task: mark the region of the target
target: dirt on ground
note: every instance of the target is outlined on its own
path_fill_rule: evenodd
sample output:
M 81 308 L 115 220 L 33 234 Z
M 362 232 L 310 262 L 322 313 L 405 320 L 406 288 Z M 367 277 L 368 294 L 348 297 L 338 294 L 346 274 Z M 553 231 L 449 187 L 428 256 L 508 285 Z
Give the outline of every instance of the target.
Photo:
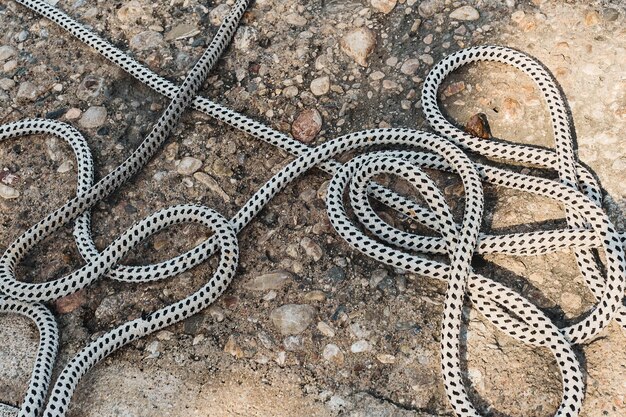
M 328 223 L 324 200 L 328 176 L 315 169 L 282 191 L 239 236 L 241 256 L 237 277 L 225 294 L 208 310 L 119 350 L 87 374 L 73 398 L 69 416 L 376 416 L 452 416 L 440 376 L 439 339 L 445 284 L 387 267 L 349 248 Z M 420 90 L 431 65 L 452 52 L 472 45 L 495 44 L 511 46 L 536 57 L 554 74 L 568 98 L 577 132 L 578 155 L 598 176 L 605 192 L 605 206 L 618 230 L 625 230 L 626 188 L 622 173 L 626 166 L 626 7 L 622 1 L 417 0 L 256 0 L 246 14 L 234 40 L 203 87 L 201 94 L 314 146 L 345 133 L 377 127 L 428 128 L 421 110 Z M 0 14 L 0 123 L 35 117 L 59 119 L 82 131 L 94 156 L 97 179 L 114 169 L 143 140 L 168 101 L 50 22 L 12 1 L 1 1 Z M 93 209 L 93 231 L 98 248 L 104 248 L 129 226 L 160 208 L 182 203 L 202 203 L 229 217 L 293 156 L 195 111 L 188 111 L 163 148 L 138 175 Z M 81 0 L 50 1 L 170 81 L 180 83 L 210 40 L 233 1 L 172 0 L 168 2 Z M 524 346 L 496 330 L 475 311 L 467 308 L 465 371 L 474 403 L 485 415 L 539 417 L 553 415 L 561 399 L 560 372 L 548 351 Z M 76 164 L 69 146 L 51 137 L 36 136 L 0 143 L 0 250 L 75 193 Z M 495 138 L 553 147 L 546 107 L 531 80 L 504 64 L 478 64 L 459 70 L 443 85 L 442 104 L 449 116 L 463 126 L 474 114 L 485 113 Z M 188 295 L 211 275 L 216 263 L 209 261 L 166 282 L 132 285 L 103 279 L 80 293 L 50 305 L 62 331 L 58 371 L 76 352 L 110 328 Z M 571 252 L 534 257 L 488 255 L 475 264 L 477 271 L 508 285 L 542 308 L 562 327 L 591 308 L 594 299 L 584 283 Z M 626 416 L 626 335 L 614 322 L 594 339 L 575 350 L 584 366 L 587 388 L 582 417 Z M 486 187 L 487 209 L 484 231 L 525 231 L 563 226 L 563 209 L 558 203 L 505 189 Z M 0 402 L 19 405 L 29 377 L 38 338 L 35 326 L 18 316 L 0 316 Z M 41 244 L 17 269 L 21 281 L 47 281 L 72 271 L 83 264 L 68 227 Z M 184 224 L 152 236 L 126 258 L 124 264 L 147 264 L 178 255 L 207 237 L 208 231 Z M 461 209 L 457 177 L 436 177 L 456 213 Z M 408 231 L 414 226 L 399 214 L 383 210 L 386 221 Z M 284 332 L 281 316 L 299 331 Z M 402 192 L 404 184 L 381 178 Z M 368 47 L 356 50 L 353 36 Z

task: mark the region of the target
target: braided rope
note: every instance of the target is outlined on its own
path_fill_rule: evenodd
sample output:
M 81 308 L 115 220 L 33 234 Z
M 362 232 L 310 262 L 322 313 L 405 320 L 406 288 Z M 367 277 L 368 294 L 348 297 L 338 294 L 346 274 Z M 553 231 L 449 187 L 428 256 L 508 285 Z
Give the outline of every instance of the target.
M 624 239 L 614 228 L 601 207 L 601 189 L 592 174 L 576 160 L 565 100 L 549 72 L 530 56 L 504 47 L 482 46 L 456 52 L 435 65 L 424 82 L 422 97 L 425 116 L 438 135 L 409 129 L 379 129 L 350 133 L 313 148 L 196 94 L 199 88 L 232 38 L 249 1 L 237 0 L 211 43 L 179 87 L 157 75 L 43 0 L 16 0 L 20 4 L 53 21 L 136 78 L 171 101 L 147 137 L 124 162 L 100 180 L 94 183 L 92 156 L 81 133 L 67 124 L 49 120 L 34 119 L 0 125 L 0 141 L 35 134 L 53 135 L 68 142 L 77 157 L 78 175 L 76 196 L 11 242 L 0 261 L 0 311 L 28 316 L 39 327 L 40 343 L 29 386 L 17 416 L 65 416 L 73 393 L 82 376 L 99 361 L 130 342 L 186 318 L 209 306 L 228 286 L 236 271 L 238 256 L 237 235 L 276 194 L 315 165 L 332 175 L 327 196 L 328 215 L 335 230 L 354 248 L 382 263 L 447 282 L 441 340 L 442 375 L 449 400 L 457 416 L 478 416 L 463 383 L 460 355 L 462 308 L 466 300 L 502 332 L 526 344 L 551 350 L 562 376 L 562 400 L 555 416 L 578 416 L 584 396 L 583 376 L 572 346 L 590 340 L 614 318 L 626 329 Z M 139 171 L 162 145 L 186 108 L 193 108 L 297 156 L 253 195 L 230 221 L 206 206 L 180 205 L 158 211 L 132 226 L 102 251 L 97 251 L 90 230 L 90 209 Z M 536 82 L 550 111 L 556 150 L 471 137 L 443 117 L 436 95 L 446 76 L 463 65 L 486 60 L 508 64 L 524 72 Z M 203 262 L 219 250 L 220 260 L 215 272 L 203 287 L 184 299 L 115 328 L 88 345 L 67 363 L 49 391 L 59 335 L 52 314 L 42 304 L 73 293 L 104 277 L 125 282 L 147 282 L 175 276 Z M 594 307 L 573 325 L 559 329 L 544 313 L 523 297 L 499 283 L 472 271 L 470 266 L 473 255 L 492 253 L 535 255 L 574 249 L 579 269 L 596 300 Z M 484 200 L 482 182 L 550 198 L 564 205 L 568 229 L 500 235 L 480 234 Z M 74 219 L 75 241 L 86 263 L 82 268 L 47 283 L 23 283 L 15 277 L 14 268 L 34 246 Z M 117 263 L 141 241 L 170 225 L 190 222 L 202 224 L 214 233 L 205 242 L 169 260 L 145 266 L 125 266 Z M 455 221 L 446 200 L 422 168 L 454 172 L 461 178 L 465 192 L 465 211 L 460 224 Z M 422 236 L 394 229 L 382 220 L 371 207 L 370 196 L 438 233 L 438 237 Z M 559 182 L 521 174 L 469 160 L 465 150 L 490 158 L 552 169 L 559 173 Z M 426 208 L 377 184 L 372 178 L 384 172 L 407 180 L 424 199 Z M 332 158 L 349 151 L 367 150 L 376 145 L 408 148 L 412 150 L 368 152 L 342 165 Z M 344 198 L 347 189 L 352 210 L 361 227 L 347 216 Z M 435 262 L 423 255 L 446 254 L 450 263 Z M 598 249 L 604 253 L 604 275 L 593 254 Z

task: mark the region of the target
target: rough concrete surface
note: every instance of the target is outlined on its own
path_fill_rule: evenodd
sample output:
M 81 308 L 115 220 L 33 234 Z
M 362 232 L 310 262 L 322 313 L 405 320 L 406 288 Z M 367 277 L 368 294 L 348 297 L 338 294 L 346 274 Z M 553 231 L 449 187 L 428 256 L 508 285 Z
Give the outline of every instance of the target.
M 237 279 L 215 305 L 203 313 L 130 345 L 99 364 L 78 386 L 70 416 L 451 416 L 439 371 L 439 338 L 444 284 L 390 269 L 352 250 L 331 230 L 324 213 L 325 174 L 314 170 L 279 194 L 240 235 L 241 260 Z M 433 62 L 462 47 L 483 44 L 511 45 L 540 59 L 555 75 L 567 96 L 575 120 L 579 158 L 596 172 L 606 193 L 605 206 L 619 230 L 625 230 L 626 106 L 626 8 L 621 1 L 478 0 L 467 2 L 443 0 L 257 0 L 245 17 L 235 39 L 204 87 L 202 94 L 306 142 L 317 144 L 343 133 L 381 126 L 427 128 L 420 107 L 420 84 Z M 67 122 L 84 132 L 95 159 L 97 178 L 112 170 L 137 146 L 167 102 L 51 23 L 11 1 L 1 1 L 0 14 L 0 123 L 31 117 L 51 117 Z M 94 208 L 95 243 L 102 248 L 133 223 L 158 209 L 178 203 L 200 202 L 230 217 L 263 182 L 291 159 L 290 155 L 190 110 L 163 149 L 134 179 Z M 200 55 L 232 1 L 173 0 L 169 2 L 61 0 L 56 5 L 172 81 L 179 82 Z M 547 351 L 525 347 L 496 331 L 473 310 L 467 309 L 467 377 L 473 387 L 472 398 L 484 414 L 495 416 L 549 416 L 555 412 L 561 394 L 558 369 Z M 73 194 L 76 169 L 69 147 L 51 137 L 32 137 L 0 144 L 0 249 Z M 442 100 L 449 115 L 463 125 L 474 113 L 485 112 L 495 137 L 552 147 L 547 111 L 530 80 L 504 65 L 480 64 L 460 70 L 445 84 Z M 72 297 L 53 304 L 61 331 L 60 364 L 108 328 L 187 295 L 211 274 L 214 262 L 208 262 L 165 283 L 130 285 L 104 280 Z M 546 310 L 561 325 L 591 308 L 593 299 L 579 275 L 572 253 L 534 257 L 489 256 L 475 266 L 482 273 L 506 283 Z M 613 323 L 592 341 L 576 349 L 586 371 L 587 390 L 582 416 L 626 416 L 626 335 Z M 24 319 L 8 315 L 0 317 L 0 402 L 18 405 L 26 385 L 37 341 L 36 329 Z M 524 231 L 563 225 L 563 209 L 556 203 L 488 186 L 485 230 Z M 42 244 L 19 268 L 20 280 L 42 281 L 65 274 L 82 264 L 68 228 Z M 172 257 L 206 237 L 206 231 L 182 225 L 152 237 L 125 259 L 127 264 L 142 264 Z M 449 177 L 439 179 L 454 207 L 459 183 Z M 390 222 L 409 231 L 412 225 L 393 213 L 385 213 Z

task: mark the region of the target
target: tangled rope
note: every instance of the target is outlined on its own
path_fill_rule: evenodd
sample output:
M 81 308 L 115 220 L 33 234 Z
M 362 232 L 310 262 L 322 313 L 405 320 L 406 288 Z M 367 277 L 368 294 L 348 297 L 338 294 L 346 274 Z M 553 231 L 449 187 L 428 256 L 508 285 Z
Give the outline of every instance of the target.
M 327 197 L 328 214 L 334 229 L 353 247 L 382 263 L 447 282 L 441 340 L 442 375 L 449 400 L 457 416 L 479 416 L 468 396 L 462 374 L 460 347 L 463 305 L 467 301 L 502 332 L 526 344 L 551 350 L 562 375 L 562 400 L 555 416 L 578 416 L 584 396 L 584 378 L 572 347 L 593 337 L 614 318 L 626 329 L 623 235 L 618 234 L 601 207 L 601 190 L 592 174 L 576 160 L 565 101 L 552 77 L 537 61 L 515 50 L 491 46 L 474 47 L 456 52 L 435 65 L 424 82 L 422 97 L 424 113 L 437 134 L 407 129 L 377 129 L 348 134 L 312 148 L 196 94 L 231 39 L 249 1 L 237 0 L 211 43 L 179 87 L 159 76 L 42 0 L 16 1 L 54 22 L 136 78 L 171 101 L 147 137 L 123 163 L 95 183 L 91 154 L 82 135 L 70 125 L 51 120 L 33 119 L 0 125 L 0 141 L 35 134 L 53 135 L 68 142 L 76 156 L 78 175 L 76 197 L 30 228 L 8 246 L 0 261 L 0 311 L 27 316 L 36 323 L 41 338 L 29 386 L 17 416 L 65 416 L 73 393 L 82 376 L 99 361 L 130 342 L 189 317 L 211 304 L 228 286 L 236 272 L 238 256 L 237 235 L 273 197 L 287 185 L 316 165 L 332 175 Z M 90 232 L 90 208 L 121 186 L 147 163 L 172 131 L 184 111 L 191 107 L 297 156 L 253 195 L 230 221 L 210 208 L 194 205 L 179 205 L 158 211 L 134 225 L 99 252 Z M 465 133 L 446 120 L 437 103 L 437 92 L 447 75 L 461 66 L 480 61 L 498 61 L 522 70 L 537 83 L 549 109 L 556 147 L 552 150 L 490 140 L 481 140 Z M 220 260 L 214 274 L 204 286 L 186 298 L 113 329 L 88 345 L 66 364 L 50 391 L 49 386 L 58 343 L 58 332 L 53 316 L 43 304 L 73 293 L 104 277 L 124 282 L 149 282 L 175 276 L 201 263 L 219 250 Z M 574 249 L 581 274 L 597 301 L 593 308 L 573 325 L 560 329 L 530 301 L 498 282 L 475 273 L 470 266 L 473 255 L 492 253 L 535 255 Z M 567 229 L 490 236 L 479 231 L 483 212 L 482 181 L 556 200 L 565 207 Z M 47 283 L 27 283 L 17 280 L 14 269 L 34 246 L 73 220 L 76 244 L 86 263 L 82 268 Z M 126 266 L 118 264 L 138 243 L 164 228 L 185 222 L 202 224 L 214 233 L 205 242 L 174 258 L 147 266 Z M 465 193 L 465 212 L 457 224 L 445 199 L 423 168 L 454 172 L 461 178 Z M 385 223 L 370 206 L 371 197 L 433 230 L 438 236 L 422 236 L 398 230 Z M 471 160 L 465 152 L 477 153 L 487 158 L 557 170 L 560 182 L 521 174 Z M 421 196 L 427 207 L 378 185 L 372 178 L 384 173 L 407 180 Z M 382 146 L 412 149 L 380 151 L 361 154 L 343 165 L 332 159 L 342 153 Z M 344 199 L 346 189 L 354 215 L 364 228 L 359 228 L 347 214 Z M 436 262 L 423 255 L 448 255 L 449 263 Z M 604 252 L 604 266 L 596 262 L 595 250 Z

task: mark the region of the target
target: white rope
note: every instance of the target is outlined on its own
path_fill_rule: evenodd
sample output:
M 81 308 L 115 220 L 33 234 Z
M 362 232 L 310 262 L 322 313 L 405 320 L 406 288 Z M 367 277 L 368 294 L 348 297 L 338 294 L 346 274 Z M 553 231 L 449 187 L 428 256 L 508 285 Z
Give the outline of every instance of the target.
M 0 311 L 25 315 L 37 323 L 41 341 L 29 387 L 17 414 L 21 416 L 65 416 L 73 393 L 82 376 L 100 360 L 130 342 L 186 318 L 209 306 L 228 286 L 236 271 L 238 256 L 237 235 L 278 192 L 315 165 L 333 175 L 328 189 L 327 208 L 332 227 L 353 247 L 382 263 L 447 282 L 441 340 L 442 375 L 450 404 L 458 416 L 479 416 L 467 394 L 460 362 L 460 339 L 463 305 L 467 301 L 502 332 L 526 344 L 551 350 L 562 376 L 562 400 L 556 416 L 578 416 L 584 396 L 584 378 L 571 346 L 590 340 L 614 318 L 626 329 L 626 311 L 623 301 L 625 287 L 623 237 L 617 233 L 601 207 L 601 189 L 591 173 L 576 160 L 565 101 L 551 75 L 535 60 L 517 51 L 491 45 L 457 51 L 434 66 L 423 84 L 422 101 L 427 119 L 437 134 L 406 129 L 377 129 L 348 134 L 312 148 L 196 94 L 231 39 L 247 6 L 247 0 L 238 0 L 203 55 L 179 87 L 157 75 L 52 6 L 40 0 L 16 1 L 54 22 L 137 79 L 172 100 L 147 137 L 122 165 L 94 183 L 92 157 L 82 135 L 70 125 L 40 118 L 0 125 L 0 141 L 35 134 L 53 135 L 68 142 L 76 155 L 78 170 L 77 195 L 10 243 L 0 261 Z M 159 148 L 189 106 L 298 157 L 256 192 L 230 221 L 210 208 L 194 205 L 180 205 L 158 211 L 131 227 L 102 251 L 97 250 L 90 231 L 90 209 L 139 171 Z M 463 65 L 484 60 L 503 62 L 523 71 L 536 82 L 550 111 L 556 151 L 499 141 L 479 139 L 465 133 L 446 120 L 437 103 L 437 91 L 448 74 Z M 129 282 L 147 282 L 175 276 L 203 262 L 219 250 L 221 259 L 214 274 L 203 287 L 185 299 L 115 328 L 85 347 L 65 365 L 50 391 L 49 386 L 58 343 L 58 331 L 52 315 L 42 304 L 79 291 L 102 277 Z M 573 325 L 560 330 L 544 313 L 521 295 L 495 281 L 473 272 L 470 266 L 473 255 L 492 253 L 535 255 L 573 249 L 581 272 L 597 303 Z M 482 181 L 557 200 L 565 207 L 568 229 L 494 236 L 479 232 L 483 211 Z M 86 265 L 70 274 L 45 283 L 23 283 L 16 278 L 14 269 L 34 246 L 74 219 L 75 240 Z M 117 263 L 141 241 L 164 228 L 184 222 L 197 222 L 213 231 L 211 238 L 185 253 L 154 265 L 124 266 Z M 465 192 L 465 211 L 460 224 L 455 221 L 444 197 L 422 168 L 454 172 L 461 178 Z M 370 204 L 370 196 L 438 233 L 436 237 L 415 235 L 392 228 L 375 213 Z M 530 176 L 471 161 L 465 150 L 493 159 L 557 170 L 561 182 Z M 426 208 L 373 182 L 373 176 L 384 173 L 400 177 L 411 183 L 426 203 Z M 374 145 L 409 149 L 365 153 L 342 165 L 332 158 L 348 151 L 368 150 Z M 347 189 L 352 209 L 362 228 L 348 217 L 343 199 Z M 424 255 L 447 254 L 450 263 L 435 262 Z M 605 262 L 601 268 L 595 261 L 594 250 L 603 250 Z

